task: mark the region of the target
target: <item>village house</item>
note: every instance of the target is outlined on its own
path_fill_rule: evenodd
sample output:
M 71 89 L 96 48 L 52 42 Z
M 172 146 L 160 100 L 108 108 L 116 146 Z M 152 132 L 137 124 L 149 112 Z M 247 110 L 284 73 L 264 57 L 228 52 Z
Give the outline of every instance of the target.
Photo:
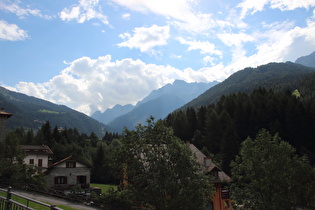
M 207 210 L 232 210 L 232 206 L 230 197 L 229 196 L 229 192 L 226 188 L 225 190 L 223 184 L 231 181 L 231 178 L 212 162 L 212 160 L 205 155 L 196 147 L 192 144 L 188 143 L 190 149 L 192 150 L 196 157 L 197 161 L 200 165 L 201 168 L 203 172 L 214 177 L 214 183 L 216 191 L 211 203 Z
M 90 167 L 85 164 L 78 161 L 71 156 L 57 162 L 53 163 L 50 157 L 53 153 L 49 147 L 45 145 L 20 145 L 20 148 L 25 152 L 26 156 L 24 159 L 24 164 L 31 165 L 37 168 L 45 174 L 47 187 L 61 189 L 69 189 L 75 186 L 85 189 L 89 187 L 90 183 Z
M 12 115 L 13 114 L 5 112 L 2 108 L 0 111 L 0 141 L 3 142 L 5 138 L 7 131 L 6 127 L 7 121 Z
M 48 187 L 59 189 L 70 189 L 74 187 L 79 187 L 83 189 L 87 189 L 90 185 L 90 167 L 83 163 L 77 160 L 71 156 L 68 157 L 51 165 L 45 173 L 46 175 L 46 182 Z
M 24 159 L 24 163 L 30 165 L 37 167 L 39 170 L 43 171 L 43 172 L 47 170 L 51 163 L 51 160 L 49 156 L 53 154 L 53 153 L 50 148 L 46 145 L 20 145 L 20 148 L 25 152 L 26 156 Z

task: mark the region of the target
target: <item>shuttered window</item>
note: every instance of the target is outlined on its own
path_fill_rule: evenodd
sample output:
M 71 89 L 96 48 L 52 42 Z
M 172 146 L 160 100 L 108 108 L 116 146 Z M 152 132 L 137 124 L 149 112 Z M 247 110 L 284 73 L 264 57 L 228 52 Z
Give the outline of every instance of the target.
M 72 161 L 68 161 L 70 162 L 66 162 L 66 168 L 76 168 L 76 162 Z
M 67 184 L 67 177 L 65 176 L 59 176 L 55 177 L 55 181 L 54 179 L 55 183 L 56 184 Z

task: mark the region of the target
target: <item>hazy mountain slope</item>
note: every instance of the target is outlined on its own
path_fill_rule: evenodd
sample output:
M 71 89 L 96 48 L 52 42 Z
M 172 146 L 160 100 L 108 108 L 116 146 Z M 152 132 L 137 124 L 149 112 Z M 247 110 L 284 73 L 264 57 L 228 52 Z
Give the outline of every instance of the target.
M 133 109 L 134 107 L 133 105 L 129 104 L 124 106 L 120 105 L 116 105 L 111 109 L 104 110 L 106 111 L 102 113 L 100 111 L 96 111 L 91 117 L 105 124 L 111 123 L 110 122 L 118 117 L 127 113 Z
M 157 119 L 162 119 L 168 115 L 169 113 L 178 108 L 199 95 L 214 85 L 218 84 L 218 82 L 206 83 L 187 83 L 184 81 L 176 80 L 173 84 L 169 84 L 157 90 L 152 91 L 150 94 L 141 101 L 137 103 L 136 107 L 130 112 L 119 117 L 108 124 L 114 131 L 120 132 L 125 125 L 128 129 L 132 129 L 139 123 L 144 123 L 147 118 L 151 116 L 155 117 Z
M 152 116 L 158 119 L 166 117 L 167 115 L 168 114 L 176 109 L 180 106 L 185 104 L 186 102 L 184 101 L 180 98 L 173 94 L 167 94 L 139 105 L 134 109 L 128 113 L 119 117 L 111 122 L 109 125 L 113 130 L 118 132 L 122 131 L 125 126 L 129 129 L 134 129 L 136 125 L 140 124 L 138 123 L 144 124 L 146 120 L 149 116 Z
M 112 109 L 108 109 L 102 113 L 99 111 L 95 112 L 91 117 L 105 124 L 109 123 L 117 118 L 123 119 L 119 117 L 126 114 L 133 109 L 139 107 L 140 105 L 158 98 L 165 95 L 174 95 L 184 101 L 184 104 L 193 99 L 219 82 L 215 81 L 211 83 L 187 83 L 181 80 L 175 80 L 173 84 L 168 84 L 157 90 L 153 90 L 149 95 L 142 100 L 138 102 L 136 106 L 133 106 L 129 104 L 124 106 L 118 105 L 114 106 Z M 156 118 L 160 118 L 166 116 L 169 112 L 173 111 L 173 107 L 166 110 L 160 110 L 160 113 L 158 113 L 152 108 L 151 112 L 156 114 Z M 119 128 L 119 130 L 122 126 L 118 126 L 118 121 L 121 121 L 123 123 L 131 122 L 131 119 L 125 119 L 123 120 L 119 120 L 115 122 Z M 130 124 L 136 125 L 139 120 L 134 116 L 135 122 Z M 176 108 L 180 108 L 183 104 L 181 101 Z M 148 113 L 146 117 L 147 118 L 152 114 Z M 134 126 L 126 126 L 130 128 Z
M 295 63 L 310 67 L 315 67 L 315 51 L 309 55 L 305 56 L 303 56 L 299 58 L 295 61 Z
M 5 109 L 5 111 L 9 112 L 14 114 L 8 121 L 8 127 L 12 129 L 23 126 L 26 129 L 32 129 L 37 130 L 44 122 L 49 121 L 51 126 L 55 126 L 71 128 L 77 128 L 79 132 L 90 134 L 92 132 L 96 133 L 99 137 L 103 136 L 108 128 L 104 125 L 84 114 L 71 109 L 63 105 L 57 105 L 47 101 L 16 92 L 10 91 L 0 86 L 0 107 Z
M 281 85 L 286 85 L 297 80 L 298 79 L 303 77 L 307 74 L 315 71 L 315 68 L 306 67 L 299 64 L 296 64 L 289 62 L 285 63 L 271 63 L 254 68 L 246 68 L 242 70 L 235 73 L 221 83 L 211 88 L 190 102 L 184 105 L 181 109 L 185 109 L 188 107 L 199 107 L 203 105 L 206 105 L 217 102 L 222 95 L 226 95 L 237 92 L 250 92 L 254 89 L 260 87 L 264 87 L 269 88 Z
M 212 87 L 220 82 L 215 81 L 211 83 L 186 83 L 185 81 L 179 80 L 175 80 L 173 84 L 168 84 L 157 90 L 152 91 L 150 94 L 141 101 L 137 103 L 137 107 L 139 105 L 155 99 L 164 95 L 171 94 L 176 94 L 176 96 L 187 102 L 193 99 L 211 87 Z

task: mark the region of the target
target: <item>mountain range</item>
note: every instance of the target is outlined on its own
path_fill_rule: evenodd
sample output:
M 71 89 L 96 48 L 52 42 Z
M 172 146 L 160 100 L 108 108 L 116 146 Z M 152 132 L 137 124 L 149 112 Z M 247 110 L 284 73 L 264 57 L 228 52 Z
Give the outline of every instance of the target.
M 97 111 L 90 117 L 84 114 L 71 109 L 63 105 L 57 105 L 47 101 L 8 90 L 0 86 L 0 108 L 4 108 L 5 111 L 15 114 L 8 120 L 8 127 L 12 129 L 23 126 L 26 130 L 30 128 L 36 130 L 41 126 L 43 122 L 49 121 L 52 126 L 56 125 L 60 127 L 76 128 L 82 133 L 89 133 L 94 132 L 101 138 L 106 131 L 120 131 L 125 126 L 131 129 L 135 127 L 138 123 L 142 123 L 151 115 L 158 119 L 163 118 L 176 109 L 184 109 L 188 107 L 195 107 L 195 108 L 217 102 L 222 95 L 226 95 L 237 92 L 249 92 L 258 87 L 262 87 L 273 88 L 279 86 L 289 86 L 305 76 L 315 72 L 315 52 L 311 54 L 297 59 L 295 63 L 290 62 L 282 63 L 271 63 L 254 68 L 246 68 L 235 73 L 221 83 L 216 82 L 210 83 L 188 83 L 178 80 L 159 89 L 153 91 L 146 97 L 134 106 L 129 104 L 124 106 L 118 105 L 102 113 Z
M 64 128 L 76 128 L 82 133 L 90 134 L 92 132 L 99 136 L 103 136 L 108 129 L 109 131 L 109 127 L 88 116 L 80 112 L 74 110 L 63 105 L 57 105 L 48 101 L 43 100 L 38 98 L 19 93 L 0 87 L 0 108 L 6 109 L 4 111 L 14 114 L 8 121 L 7 126 L 9 129 L 13 129 L 21 127 L 25 129 L 32 129 L 36 131 L 44 122 L 49 121 L 52 126 L 56 126 Z
M 210 83 L 187 83 L 184 81 L 179 80 L 175 80 L 173 84 L 168 84 L 157 90 L 153 90 L 149 95 L 142 100 L 138 102 L 135 106 L 130 105 L 120 106 L 115 106 L 114 108 L 106 110 L 104 113 L 97 112 L 92 115 L 93 118 L 99 120 L 103 123 L 108 124 L 114 131 L 118 132 L 122 131 L 125 126 L 129 129 L 134 129 L 136 125 L 145 123 L 146 119 L 151 116 L 155 117 L 157 119 L 162 119 L 166 117 L 169 113 L 180 107 L 193 99 L 208 89 L 218 84 L 219 83 L 215 81 Z M 110 121 L 107 119 L 113 119 Z

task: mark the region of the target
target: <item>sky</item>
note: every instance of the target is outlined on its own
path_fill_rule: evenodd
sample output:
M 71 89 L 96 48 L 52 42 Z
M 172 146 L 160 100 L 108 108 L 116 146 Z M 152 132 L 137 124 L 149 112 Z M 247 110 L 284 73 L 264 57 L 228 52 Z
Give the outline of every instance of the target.
M 307 55 L 315 51 L 315 0 L 309 0 L 186 0 L 39 0 L 0 0 L 0 86 L 69 107 L 89 115 L 98 110 L 102 112 L 116 105 L 134 104 L 147 96 L 150 92 L 178 79 L 188 82 L 203 82 L 222 81 L 234 73 L 247 67 L 255 67 L 272 62 L 294 61 L 299 57 Z

